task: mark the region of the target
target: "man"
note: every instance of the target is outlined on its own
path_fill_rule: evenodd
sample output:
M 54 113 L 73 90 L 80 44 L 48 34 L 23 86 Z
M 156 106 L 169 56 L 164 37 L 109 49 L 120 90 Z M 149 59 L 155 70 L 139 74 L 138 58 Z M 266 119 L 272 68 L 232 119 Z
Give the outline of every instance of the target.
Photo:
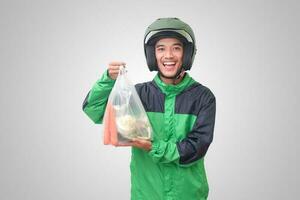
M 131 171 L 131 200 L 203 200 L 208 198 L 208 185 L 204 165 L 204 157 L 213 138 L 216 105 L 213 93 L 206 87 L 192 79 L 186 71 L 191 68 L 196 51 L 196 47 L 194 33 L 189 25 L 176 18 L 162 18 L 155 21 L 147 28 L 144 39 L 144 49 L 148 67 L 150 71 L 158 71 L 153 81 L 135 85 L 136 89 L 147 113 L 153 130 L 153 141 L 137 140 L 132 141 L 132 155 L 130 167 Z M 102 123 L 104 112 L 109 94 L 117 77 L 120 66 L 126 64 L 122 62 L 112 62 L 100 80 L 97 81 L 87 96 L 83 104 L 83 111 L 96 123 Z

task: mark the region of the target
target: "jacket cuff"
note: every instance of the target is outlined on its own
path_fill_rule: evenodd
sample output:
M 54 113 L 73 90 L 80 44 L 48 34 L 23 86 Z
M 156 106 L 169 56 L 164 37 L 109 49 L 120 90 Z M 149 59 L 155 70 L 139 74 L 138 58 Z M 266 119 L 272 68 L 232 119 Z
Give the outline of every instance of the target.
M 152 147 L 150 151 L 149 150 L 149 155 L 153 157 L 155 154 L 159 154 L 160 150 L 159 148 L 160 146 L 159 142 L 155 141 L 157 142 L 152 142 Z
M 154 141 L 156 142 L 152 142 L 152 148 L 148 153 L 151 157 L 155 163 L 158 163 L 162 158 L 164 154 L 164 151 L 166 143 L 162 141 Z
M 105 81 L 103 82 L 109 82 L 114 83 L 116 80 L 113 79 L 109 76 L 108 71 L 107 69 L 103 74 L 102 77 L 97 81 L 103 81 L 101 82 Z

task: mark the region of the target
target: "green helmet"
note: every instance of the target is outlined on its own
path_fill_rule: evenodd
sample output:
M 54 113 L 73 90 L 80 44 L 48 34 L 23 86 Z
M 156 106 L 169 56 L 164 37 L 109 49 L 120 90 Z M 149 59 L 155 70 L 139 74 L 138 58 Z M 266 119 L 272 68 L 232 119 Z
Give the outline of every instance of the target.
M 148 66 L 150 71 L 158 71 L 158 69 L 155 54 L 155 43 L 159 40 L 163 38 L 171 37 L 179 39 L 183 44 L 184 51 L 182 68 L 185 70 L 190 70 L 192 66 L 195 54 L 196 54 L 196 46 L 195 37 L 192 29 L 189 25 L 177 18 L 159 18 L 150 25 L 146 30 L 144 37 L 144 50 Z

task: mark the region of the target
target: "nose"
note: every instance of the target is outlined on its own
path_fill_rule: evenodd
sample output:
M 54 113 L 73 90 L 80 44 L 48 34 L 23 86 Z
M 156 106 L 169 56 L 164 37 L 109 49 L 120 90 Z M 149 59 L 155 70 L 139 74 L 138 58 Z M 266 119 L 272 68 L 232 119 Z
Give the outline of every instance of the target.
M 171 49 L 167 49 L 165 52 L 165 58 L 172 58 L 173 57 L 173 53 Z

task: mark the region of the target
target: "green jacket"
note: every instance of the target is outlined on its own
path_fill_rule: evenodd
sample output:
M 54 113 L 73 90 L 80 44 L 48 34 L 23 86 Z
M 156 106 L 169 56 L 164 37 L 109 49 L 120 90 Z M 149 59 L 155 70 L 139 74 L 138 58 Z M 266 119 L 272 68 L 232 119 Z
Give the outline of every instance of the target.
M 131 200 L 203 200 L 207 199 L 209 190 L 204 165 L 204 157 L 213 138 L 213 134 L 215 119 L 215 111 L 216 107 L 214 95 L 208 88 L 196 82 L 186 73 L 182 81 L 176 85 L 168 85 L 161 81 L 157 74 L 153 81 L 135 85 L 138 93 L 146 111 L 153 129 L 152 151 L 148 152 L 137 148 L 132 147 L 132 153 L 130 166 L 131 174 Z M 110 78 L 106 72 L 94 85 L 88 94 L 83 104 L 83 111 L 97 124 L 102 123 L 104 113 L 109 94 L 113 87 L 115 81 Z

